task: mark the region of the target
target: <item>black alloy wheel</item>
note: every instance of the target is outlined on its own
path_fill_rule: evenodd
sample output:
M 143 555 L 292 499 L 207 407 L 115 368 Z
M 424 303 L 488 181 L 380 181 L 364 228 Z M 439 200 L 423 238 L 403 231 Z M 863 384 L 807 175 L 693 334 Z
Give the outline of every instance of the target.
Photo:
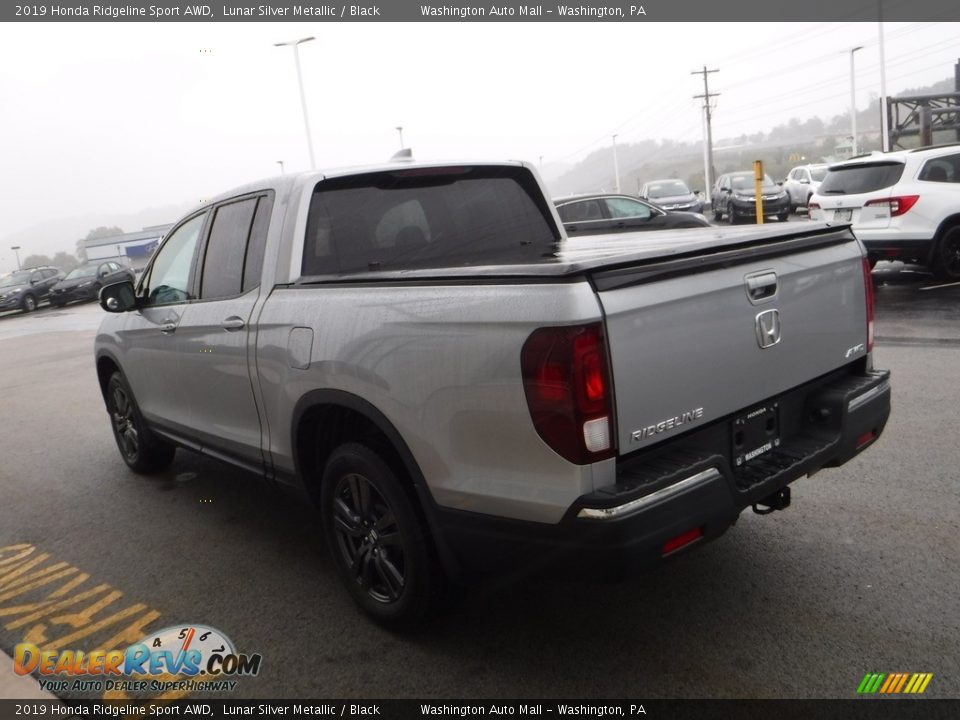
M 374 600 L 381 603 L 393 603 L 401 598 L 405 585 L 405 561 L 400 529 L 393 511 L 376 488 L 363 475 L 352 473 L 339 478 L 335 493 L 333 518 L 338 550 L 353 573 L 353 580 Z
M 960 281 L 960 226 L 956 226 L 946 231 L 937 244 L 933 269 L 938 278 L 944 281 L 953 282 Z
M 397 473 L 373 449 L 358 443 L 347 443 L 336 449 L 329 458 L 321 481 L 320 506 L 326 539 L 341 578 L 354 600 L 376 621 L 392 627 L 408 627 L 420 623 L 433 609 L 444 581 L 413 499 Z
M 175 447 L 155 437 L 144 424 L 132 393 L 124 378 L 120 372 L 115 372 L 107 383 L 106 402 L 115 439 L 122 458 L 131 469 L 140 474 L 148 474 L 164 469 L 172 462 L 175 452 Z
M 36 299 L 33 295 L 28 293 L 29 294 L 25 295 L 22 301 L 22 306 L 23 312 L 27 313 L 32 312 L 37 309 L 37 303 Z

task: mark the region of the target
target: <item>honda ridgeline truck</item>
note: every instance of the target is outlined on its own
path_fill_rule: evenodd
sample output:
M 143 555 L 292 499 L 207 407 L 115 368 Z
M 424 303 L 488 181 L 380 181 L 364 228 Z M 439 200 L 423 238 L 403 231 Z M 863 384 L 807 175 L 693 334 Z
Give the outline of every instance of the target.
M 747 506 L 764 513 L 789 505 L 789 483 L 824 468 L 842 465 L 878 439 L 890 411 L 889 373 L 872 368 L 873 287 L 863 249 L 847 227 L 812 223 L 638 233 L 568 240 L 535 170 L 525 163 L 393 164 L 360 170 L 289 175 L 248 185 L 206 203 L 174 225 L 139 280 L 104 286 L 99 300 L 107 312 L 95 343 L 96 370 L 120 454 L 136 473 L 158 472 L 170 464 L 177 446 L 201 452 L 273 479 L 303 485 L 319 506 L 323 531 L 342 581 L 364 610 L 381 622 L 400 625 L 426 617 L 444 581 L 464 581 L 515 556 L 633 569 L 714 539 L 732 525 Z

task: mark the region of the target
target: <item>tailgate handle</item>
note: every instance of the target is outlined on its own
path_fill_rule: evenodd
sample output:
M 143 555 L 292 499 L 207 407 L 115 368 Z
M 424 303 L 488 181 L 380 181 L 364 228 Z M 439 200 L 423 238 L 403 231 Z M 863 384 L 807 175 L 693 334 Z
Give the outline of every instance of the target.
M 777 291 L 777 277 L 774 271 L 769 271 L 755 275 L 747 276 L 746 281 L 746 288 L 748 296 L 754 302 L 773 297 Z

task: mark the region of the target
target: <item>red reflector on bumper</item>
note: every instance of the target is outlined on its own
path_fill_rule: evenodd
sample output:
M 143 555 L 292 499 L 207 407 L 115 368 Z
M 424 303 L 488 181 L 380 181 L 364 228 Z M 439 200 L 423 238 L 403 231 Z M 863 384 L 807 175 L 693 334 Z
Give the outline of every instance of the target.
M 673 538 L 665 542 L 662 548 L 662 555 L 667 555 L 695 541 L 703 536 L 702 528 L 698 527 Z
M 871 430 L 863 434 L 857 438 L 856 446 L 857 450 L 873 440 L 876 436 L 875 432 Z

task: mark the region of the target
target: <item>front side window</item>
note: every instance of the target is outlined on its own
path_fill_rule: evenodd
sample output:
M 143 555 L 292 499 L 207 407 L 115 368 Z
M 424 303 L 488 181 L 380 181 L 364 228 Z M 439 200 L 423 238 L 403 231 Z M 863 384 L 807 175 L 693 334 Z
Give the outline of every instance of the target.
M 201 213 L 182 224 L 167 238 L 155 257 L 143 290 L 146 305 L 156 305 L 185 302 L 193 298 L 189 288 L 192 262 L 206 215 Z
M 612 218 L 639 218 L 643 219 L 651 217 L 652 211 L 647 205 L 627 198 L 608 198 L 606 202 L 609 213 Z

